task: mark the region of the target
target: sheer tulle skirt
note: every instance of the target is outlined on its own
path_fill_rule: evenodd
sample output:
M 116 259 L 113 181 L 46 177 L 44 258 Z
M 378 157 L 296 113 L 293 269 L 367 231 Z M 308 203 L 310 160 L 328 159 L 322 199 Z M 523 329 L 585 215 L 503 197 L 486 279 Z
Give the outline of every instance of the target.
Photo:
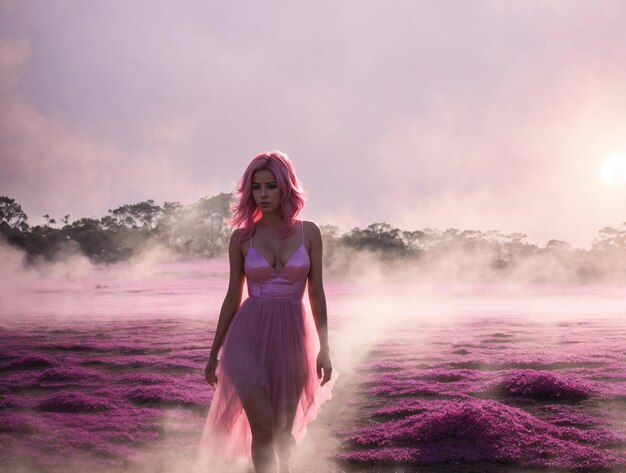
M 332 398 L 331 391 L 338 374 L 334 370 L 330 381 L 321 387 L 316 371 L 316 360 L 319 349 L 319 341 L 312 315 L 306 310 L 302 301 L 289 298 L 259 297 L 252 296 L 245 300 L 231 322 L 221 350 L 217 371 L 218 381 L 199 446 L 202 455 L 215 456 L 227 459 L 246 458 L 250 461 L 251 431 L 243 405 L 254 386 L 260 386 L 270 394 L 275 432 L 283 430 L 287 424 L 289 406 L 297 405 L 292 434 L 299 444 L 305 434 L 308 424 L 315 419 L 323 402 Z

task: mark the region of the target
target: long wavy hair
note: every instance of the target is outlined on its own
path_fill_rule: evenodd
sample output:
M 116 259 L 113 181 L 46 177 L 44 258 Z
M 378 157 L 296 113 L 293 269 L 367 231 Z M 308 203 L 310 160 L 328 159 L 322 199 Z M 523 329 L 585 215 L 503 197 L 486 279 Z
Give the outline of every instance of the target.
M 236 185 L 236 194 L 239 201 L 231 207 L 232 217 L 229 222 L 232 226 L 240 229 L 240 243 L 251 238 L 256 227 L 256 222 L 262 217 L 262 213 L 255 202 L 252 192 L 252 178 L 256 171 L 266 169 L 271 171 L 275 176 L 277 185 L 281 192 L 281 202 L 280 209 L 283 220 L 276 230 L 276 234 L 282 238 L 291 234 L 295 227 L 296 217 L 303 207 L 305 199 L 304 192 L 297 177 L 293 166 L 287 155 L 277 150 L 260 153 L 252 160 L 245 170 L 240 180 Z

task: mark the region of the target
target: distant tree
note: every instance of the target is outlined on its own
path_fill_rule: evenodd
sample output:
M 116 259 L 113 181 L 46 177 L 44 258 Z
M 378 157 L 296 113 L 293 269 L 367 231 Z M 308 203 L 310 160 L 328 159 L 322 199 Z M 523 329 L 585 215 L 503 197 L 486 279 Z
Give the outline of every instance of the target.
M 123 226 L 117 219 L 109 215 L 103 217 L 99 220 L 101 228 L 105 231 L 108 230 L 114 230 L 118 229 Z
M 13 199 L 6 196 L 0 196 L 0 233 L 5 235 L 12 234 L 17 231 L 26 232 L 29 227 L 27 223 L 28 216 L 23 211 L 20 205 Z
M 48 260 L 52 259 L 64 245 L 66 241 L 63 232 L 47 225 L 38 225 L 30 228 L 28 232 L 24 236 L 21 247 L 27 252 L 27 261 L 31 261 L 38 257 L 42 257 Z
M 163 215 L 154 230 L 155 235 L 162 243 L 171 248 L 176 249 L 181 248 L 186 237 L 185 233 L 183 230 L 183 214 L 189 214 L 185 210 L 184 206 L 178 202 L 172 202 L 166 201 L 163 205 Z
M 452 252 L 471 251 L 475 249 L 478 232 L 468 230 L 464 231 L 454 228 L 449 228 L 442 232 L 435 232 L 430 230 L 428 235 L 429 239 L 429 250 L 431 254 L 431 259 L 439 258 Z
M 191 257 L 196 256 L 213 256 L 224 253 L 227 248 L 230 235 L 230 227 L 226 220 L 230 214 L 230 207 L 233 198 L 232 194 L 223 193 L 213 197 L 205 197 L 190 205 L 186 206 L 176 202 L 165 202 L 162 211 L 162 216 L 154 230 L 153 235 L 165 245 L 184 255 Z
M 337 259 L 338 252 L 344 247 L 339 233 L 339 229 L 337 226 L 326 224 L 321 224 L 319 227 L 324 246 L 323 261 L 324 266 L 331 272 L 334 263 L 337 266 L 342 266 L 342 262 Z M 346 254 L 342 253 L 340 254 L 344 255 Z
M 439 244 L 442 237 L 442 232 L 437 229 L 429 228 L 421 230 L 422 235 L 419 241 L 421 251 L 422 250 L 428 250 L 435 246 Z
M 177 211 L 181 209 L 184 206 L 178 202 L 173 202 L 165 201 L 163 207 L 164 214 L 170 215 L 172 216 L 176 215 Z
M 132 253 L 132 248 L 124 245 L 123 240 L 115 229 L 104 229 L 101 221 L 93 218 L 82 218 L 63 228 L 64 233 L 68 238 L 77 242 L 83 253 L 95 262 L 112 262 L 127 259 Z
M 620 228 L 605 227 L 599 230 L 598 234 L 594 239 L 592 245 L 592 249 L 606 252 L 609 251 L 618 251 L 622 252 L 626 251 L 626 222 L 624 222 Z
M 222 193 L 213 197 L 200 199 L 197 203 L 192 206 L 194 212 L 199 226 L 198 231 L 193 238 L 200 253 L 206 256 L 212 256 L 222 252 L 227 248 L 230 235 L 230 228 L 226 220 L 230 212 L 230 208 L 233 198 L 232 194 L 226 193 Z
M 233 195 L 230 193 L 221 193 L 216 196 L 201 198 L 195 205 L 195 207 L 198 211 L 199 215 L 204 219 L 211 219 L 224 220 L 229 214 L 230 210 L 230 206 L 233 200 Z
M 48 215 L 50 214 L 46 214 L 42 217 L 46 219 L 46 226 L 51 226 L 55 224 L 56 224 L 56 220 L 53 218 Z
M 527 237 L 527 235 L 520 233 L 513 233 L 508 235 L 501 235 L 501 244 L 500 242 L 501 257 L 508 263 L 512 262 L 531 255 L 538 251 L 538 246 L 523 242 Z
M 128 204 L 109 211 L 112 217 L 118 225 L 123 225 L 129 228 L 141 228 L 144 230 L 151 230 L 157 225 L 159 220 L 162 216 L 163 211 L 161 207 L 154 203 L 154 200 L 151 199 L 134 204 Z
M 417 231 L 401 231 L 401 238 L 406 248 L 415 248 L 422 245 L 419 244 L 426 236 L 423 231 L 415 230 Z
M 386 251 L 396 252 L 406 250 L 405 244 L 402 238 L 400 229 L 393 227 L 386 223 L 382 222 L 370 224 L 367 228 L 363 229 L 356 227 L 342 237 L 344 243 L 357 249 L 368 249 L 375 252 Z
M 567 242 L 555 239 L 553 239 L 548 241 L 546 245 L 546 249 L 552 251 L 567 251 L 571 250 L 571 245 Z
M 323 240 L 328 241 L 336 240 L 339 235 L 339 229 L 337 226 L 325 224 L 319 226 L 320 230 Z

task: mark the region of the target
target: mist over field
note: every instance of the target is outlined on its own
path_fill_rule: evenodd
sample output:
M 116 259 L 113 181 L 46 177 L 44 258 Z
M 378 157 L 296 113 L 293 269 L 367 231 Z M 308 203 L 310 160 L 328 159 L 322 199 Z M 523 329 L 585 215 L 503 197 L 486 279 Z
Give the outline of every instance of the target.
M 626 410 L 626 359 L 623 346 L 626 323 L 626 227 L 600 229 L 591 250 L 575 249 L 565 241 L 551 240 L 542 248 L 526 242 L 526 235 L 451 229 L 403 230 L 381 222 L 341 233 L 338 225 L 320 224 L 325 245 L 324 260 L 332 361 L 340 376 L 331 399 L 323 407 L 292 459 L 295 472 L 482 471 L 626 471 Z M 213 394 L 203 373 L 228 280 L 227 244 L 230 234 L 227 219 L 232 195 L 221 194 L 187 206 L 175 202 L 126 204 L 101 218 L 49 219 L 45 225 L 29 226 L 28 217 L 13 198 L 0 198 L 0 468 L 14 472 L 124 471 L 129 473 L 184 471 L 249 472 L 246 462 L 219 465 L 205 460 L 197 447 Z
M 401 277 L 382 277 L 381 267 L 364 257 L 358 278 L 326 278 L 332 360 L 341 378 L 293 458 L 294 471 L 449 471 L 458 467 L 468 471 L 581 471 L 620 471 L 624 470 L 626 369 L 623 347 L 626 315 L 626 288 L 622 285 L 426 281 Z M 22 268 L 20 251 L 4 247 L 3 254 L 12 267 L 3 266 L 0 312 L 0 445 L 0 465 L 8 471 L 158 471 L 221 471 L 200 461 L 196 449 L 213 391 L 204 381 L 203 372 L 228 278 L 228 263 L 224 257 L 183 262 L 164 262 L 158 253 L 106 266 L 96 265 L 83 256 Z M 229 464 L 222 471 L 249 471 L 245 465 Z
M 336 224 L 319 222 L 325 244 L 324 262 L 327 273 L 334 278 L 357 279 L 362 277 L 391 280 L 432 281 L 574 283 L 616 283 L 626 281 L 626 222 L 617 228 L 608 227 L 600 228 L 589 250 L 572 247 L 567 241 L 551 239 L 542 247 L 528 242 L 526 235 L 521 233 L 505 234 L 497 230 L 483 231 L 450 228 L 445 230 L 430 228 L 407 230 L 380 222 L 342 232 Z M 234 198 L 232 194 L 219 194 L 188 205 L 170 201 L 160 205 L 151 200 L 122 206 L 109 211 L 109 215 L 99 218 L 81 218 L 71 221 L 68 214 L 59 222 L 46 214 L 48 221 L 45 225 L 30 226 L 20 204 L 10 197 L 0 196 L 0 250 L 7 261 L 5 268 L 24 266 L 35 272 L 62 271 L 65 266 L 86 270 L 93 265 L 126 262 L 137 264 L 147 261 L 183 261 L 196 259 L 225 257 L 231 230 L 228 221 Z

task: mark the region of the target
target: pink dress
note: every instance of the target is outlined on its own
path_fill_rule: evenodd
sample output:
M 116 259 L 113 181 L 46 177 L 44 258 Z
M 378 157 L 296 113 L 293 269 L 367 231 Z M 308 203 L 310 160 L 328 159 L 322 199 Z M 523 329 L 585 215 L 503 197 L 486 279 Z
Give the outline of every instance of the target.
M 292 433 L 298 444 L 306 432 L 307 426 L 317 415 L 323 402 L 332 398 L 331 390 L 339 373 L 333 370 L 331 380 L 322 387 L 316 373 L 316 360 L 319 349 L 319 340 L 312 314 L 305 307 L 302 300 L 310 267 L 310 259 L 304 243 L 302 225 L 300 221 L 301 244 L 289 258 L 281 270 L 277 271 L 253 245 L 253 239 L 245 259 L 244 266 L 249 296 L 241 305 L 232 320 L 225 336 L 216 373 L 218 380 L 199 446 L 202 453 L 209 453 L 227 459 L 244 458 L 251 459 L 251 430 L 242 404 L 254 386 L 260 386 L 268 391 L 272 406 L 275 432 L 281 431 L 286 426 L 288 406 L 297 405 Z

